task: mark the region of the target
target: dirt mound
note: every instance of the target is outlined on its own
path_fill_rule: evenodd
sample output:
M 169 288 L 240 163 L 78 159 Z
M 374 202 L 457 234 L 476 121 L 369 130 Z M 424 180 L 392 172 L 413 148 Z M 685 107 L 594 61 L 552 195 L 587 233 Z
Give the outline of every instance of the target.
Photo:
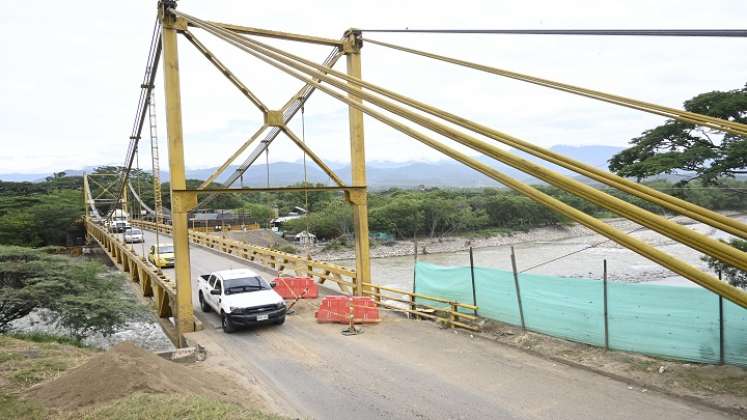
M 29 390 L 28 397 L 41 402 L 49 407 L 64 410 L 75 409 L 113 400 L 138 392 L 192 394 L 215 398 L 226 399 L 230 395 L 241 395 L 244 391 L 230 379 L 214 374 L 206 374 L 197 369 L 168 361 L 129 342 L 125 342 L 115 346 L 109 351 L 95 356 L 84 364 L 67 372 L 55 380 L 41 384 Z
M 291 245 L 291 243 L 282 238 L 268 229 L 257 229 L 255 230 L 251 230 L 244 232 L 230 232 L 229 235 L 232 239 L 238 240 L 263 247 L 276 248 Z

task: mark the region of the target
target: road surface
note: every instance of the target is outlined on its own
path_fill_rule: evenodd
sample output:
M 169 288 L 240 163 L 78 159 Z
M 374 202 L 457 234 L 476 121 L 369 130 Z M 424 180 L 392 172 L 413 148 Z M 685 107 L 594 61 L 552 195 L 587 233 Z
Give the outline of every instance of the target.
M 342 336 L 340 324 L 318 324 L 313 319 L 316 301 L 304 301 L 282 326 L 250 329 L 231 334 L 222 333 L 217 315 L 201 313 L 195 295 L 193 299 L 197 316 L 203 321 L 205 329 L 194 336 L 217 347 L 223 355 L 253 383 L 259 383 L 285 415 L 322 419 L 642 419 L 717 419 L 732 418 L 721 413 L 652 391 L 646 392 L 600 375 L 546 360 L 478 338 L 472 338 L 467 332 L 441 329 L 431 322 L 410 320 L 387 313 L 379 325 L 363 326 L 364 334 L 356 336 Z M 248 265 L 238 260 L 197 246 L 191 246 L 191 261 L 194 293 L 199 275 L 226 268 L 237 268 Z M 154 233 L 146 232 L 146 249 L 154 240 Z M 173 270 L 167 269 L 165 273 L 173 276 Z

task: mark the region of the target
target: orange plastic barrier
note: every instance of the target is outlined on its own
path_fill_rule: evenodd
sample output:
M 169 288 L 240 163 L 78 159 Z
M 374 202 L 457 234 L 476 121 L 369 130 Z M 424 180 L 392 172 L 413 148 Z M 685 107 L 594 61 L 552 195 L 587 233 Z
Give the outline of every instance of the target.
M 311 277 L 279 277 L 274 279 L 276 285 L 273 289 L 285 299 L 310 298 L 318 298 L 318 286 Z
M 315 314 L 317 321 L 321 323 L 339 323 L 346 324 L 350 322 L 350 314 L 352 308 L 353 320 L 354 323 L 375 323 L 380 321 L 379 312 L 378 307 L 370 297 L 366 297 L 330 296 L 326 296 L 322 301 L 319 309 Z

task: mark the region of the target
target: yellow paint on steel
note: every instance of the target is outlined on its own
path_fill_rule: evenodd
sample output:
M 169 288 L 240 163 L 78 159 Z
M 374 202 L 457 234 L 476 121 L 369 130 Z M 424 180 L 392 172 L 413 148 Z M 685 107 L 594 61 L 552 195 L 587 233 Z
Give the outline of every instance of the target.
M 374 40 L 366 39 L 367 42 L 410 53 L 474 69 L 563 91 L 639 110 L 652 113 L 690 123 L 709 127 L 714 129 L 728 132 L 738 135 L 747 135 L 747 125 L 741 123 L 658 105 L 621 96 L 615 95 L 540 78 L 506 70 L 408 48 L 389 43 Z
M 288 53 L 274 52 L 272 47 L 258 46 L 258 42 L 243 39 L 239 43 L 262 53 L 289 66 L 318 78 L 336 87 L 436 132 L 518 169 L 535 176 L 549 183 L 610 210 L 616 213 L 733 266 L 747 271 L 747 254 L 727 244 L 696 232 L 669 220 L 603 192 L 585 184 L 513 155 L 507 152 L 424 116 L 404 109 L 388 101 L 360 91 L 313 70 L 307 68 L 291 60 L 302 62 L 307 61 Z M 331 75 L 339 72 L 329 71 Z
M 353 220 L 355 232 L 356 266 L 356 274 L 354 293 L 361 296 L 365 292 L 363 284 L 371 282 L 369 250 L 369 240 L 367 192 L 348 192 L 347 197 L 353 208 Z M 351 161 L 352 185 L 362 187 L 367 186 L 366 175 L 363 114 L 360 109 L 351 105 L 348 110 L 349 120 L 349 130 Z M 361 78 L 362 74 L 360 47 L 360 33 L 349 31 L 345 34 L 347 45 L 353 47 L 346 49 L 347 74 L 356 78 Z M 360 103 L 360 99 L 351 93 L 348 100 Z M 357 88 L 351 85 L 352 90 Z M 321 72 L 319 76 L 325 76 Z
M 283 132 L 301 149 L 339 186 L 344 186 L 343 182 L 336 173 L 323 162 L 320 157 L 313 152 L 289 127 L 284 125 L 280 127 Z
M 582 224 L 612 240 L 722 296 L 742 306 L 747 308 L 747 293 L 720 280 L 692 266 L 590 216 L 526 184 L 520 182 L 466 155 L 440 143 L 412 128 L 336 92 L 270 59 L 248 47 L 238 40 L 221 30 L 199 22 L 200 26 L 265 62 L 300 80 L 313 84 L 316 88 L 339 100 L 449 156 L 523 194 Z M 320 78 L 326 81 L 326 76 Z
M 180 90 L 179 69 L 177 45 L 177 33 L 173 26 L 175 17 L 169 13 L 162 13 L 162 20 L 163 66 L 165 95 L 170 177 L 171 188 L 178 189 L 186 189 Z M 172 198 L 171 202 L 173 238 L 175 261 L 176 299 L 176 328 L 180 346 L 186 345 L 183 338 L 184 334 L 195 330 L 192 300 L 190 258 L 188 236 L 187 213 L 177 200 Z
M 461 117 L 455 115 L 375 85 L 339 72 L 331 71 L 330 73 L 345 80 L 406 104 L 493 139 L 558 165 L 625 192 L 639 197 L 658 205 L 740 237 L 747 239 L 747 224 L 664 193 L 610 173 L 563 156 L 525 141 Z M 261 43 L 256 43 L 261 46 L 277 53 L 286 54 L 281 51 Z M 306 65 L 319 69 L 315 63 L 295 57 Z
M 341 47 L 342 45 L 342 41 L 329 38 L 320 37 L 270 30 L 217 22 L 208 22 L 213 25 L 236 33 L 282 39 L 301 42 L 318 44 Z

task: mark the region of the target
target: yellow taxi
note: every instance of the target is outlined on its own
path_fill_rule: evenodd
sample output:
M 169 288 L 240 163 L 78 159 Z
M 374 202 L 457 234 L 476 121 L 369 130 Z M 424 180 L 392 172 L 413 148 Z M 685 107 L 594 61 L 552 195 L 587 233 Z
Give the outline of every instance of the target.
M 148 260 L 156 266 L 160 268 L 170 267 L 174 267 L 174 263 L 175 259 L 174 253 L 173 244 L 159 244 L 157 248 L 155 245 L 151 245 L 148 256 Z

